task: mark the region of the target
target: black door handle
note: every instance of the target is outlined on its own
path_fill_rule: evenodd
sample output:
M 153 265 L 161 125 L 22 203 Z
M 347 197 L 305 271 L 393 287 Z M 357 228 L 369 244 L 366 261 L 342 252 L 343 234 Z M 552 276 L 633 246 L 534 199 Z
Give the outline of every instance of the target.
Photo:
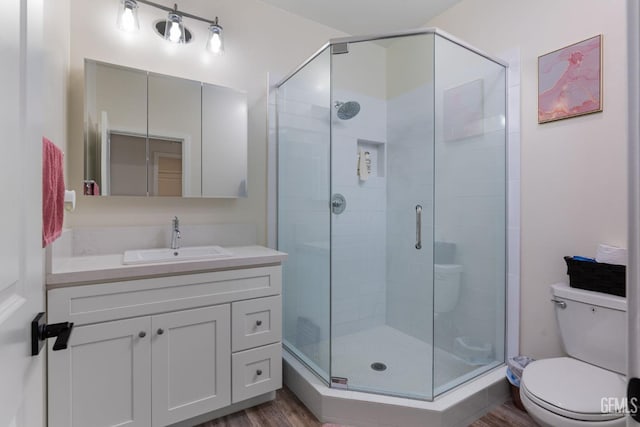
M 31 321 L 31 334 L 32 356 L 38 355 L 46 339 L 56 337 L 56 340 L 53 347 L 53 351 L 65 350 L 68 346 L 68 343 L 74 324 L 69 322 L 58 323 L 49 325 L 45 323 L 44 312 L 41 312 Z
M 49 325 L 52 326 L 61 325 L 61 328 L 57 329 L 56 335 L 50 335 L 53 336 L 57 336 L 56 340 L 53 346 L 53 351 L 55 351 L 67 349 L 68 345 L 68 341 L 74 325 L 73 323 L 65 322 L 63 324 Z

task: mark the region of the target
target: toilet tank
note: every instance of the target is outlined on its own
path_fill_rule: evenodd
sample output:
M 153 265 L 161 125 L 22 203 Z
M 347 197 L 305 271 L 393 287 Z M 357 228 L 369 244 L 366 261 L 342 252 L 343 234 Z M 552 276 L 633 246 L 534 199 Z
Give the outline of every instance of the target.
M 565 284 L 554 284 L 551 288 L 560 335 L 567 354 L 575 358 L 597 366 L 626 375 L 626 340 L 627 336 L 626 305 L 626 298 L 595 292 L 572 288 Z

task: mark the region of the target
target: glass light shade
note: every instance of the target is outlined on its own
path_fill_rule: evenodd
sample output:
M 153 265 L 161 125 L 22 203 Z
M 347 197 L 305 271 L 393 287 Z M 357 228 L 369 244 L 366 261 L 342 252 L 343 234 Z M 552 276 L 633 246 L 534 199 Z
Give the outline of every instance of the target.
M 207 51 L 215 55 L 222 55 L 224 52 L 224 46 L 223 31 L 222 27 L 216 24 L 209 25 L 209 34 L 206 47 Z
M 185 43 L 185 30 L 184 25 L 182 21 L 182 17 L 176 13 L 170 12 L 167 17 L 164 36 L 165 40 L 175 43 L 180 44 Z
M 121 0 L 119 10 L 118 9 L 117 25 L 120 30 L 127 32 L 136 32 L 140 29 L 138 14 L 138 3 L 134 0 Z

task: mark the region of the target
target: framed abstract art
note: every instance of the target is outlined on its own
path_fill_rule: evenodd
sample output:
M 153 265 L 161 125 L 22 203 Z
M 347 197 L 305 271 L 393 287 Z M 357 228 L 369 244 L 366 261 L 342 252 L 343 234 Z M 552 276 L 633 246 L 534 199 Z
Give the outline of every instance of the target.
M 543 123 L 594 113 L 602 111 L 602 34 L 538 57 L 538 122 Z

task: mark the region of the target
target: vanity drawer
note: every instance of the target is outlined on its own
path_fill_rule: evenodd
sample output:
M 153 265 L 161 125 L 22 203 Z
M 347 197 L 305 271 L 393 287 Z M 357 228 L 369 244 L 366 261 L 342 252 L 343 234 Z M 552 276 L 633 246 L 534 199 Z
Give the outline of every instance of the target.
M 77 326 L 119 319 L 215 305 L 241 300 L 266 297 L 281 293 L 281 266 L 273 266 L 179 275 L 59 288 L 48 291 L 49 322 L 74 322 Z
M 235 352 L 269 344 L 277 342 L 281 340 L 282 331 L 282 317 L 281 296 L 274 296 L 272 297 L 261 298 L 236 302 L 232 303 L 232 351 Z
M 234 403 L 272 391 L 276 390 L 282 387 L 282 350 L 281 343 L 278 343 L 232 354 L 232 403 Z

